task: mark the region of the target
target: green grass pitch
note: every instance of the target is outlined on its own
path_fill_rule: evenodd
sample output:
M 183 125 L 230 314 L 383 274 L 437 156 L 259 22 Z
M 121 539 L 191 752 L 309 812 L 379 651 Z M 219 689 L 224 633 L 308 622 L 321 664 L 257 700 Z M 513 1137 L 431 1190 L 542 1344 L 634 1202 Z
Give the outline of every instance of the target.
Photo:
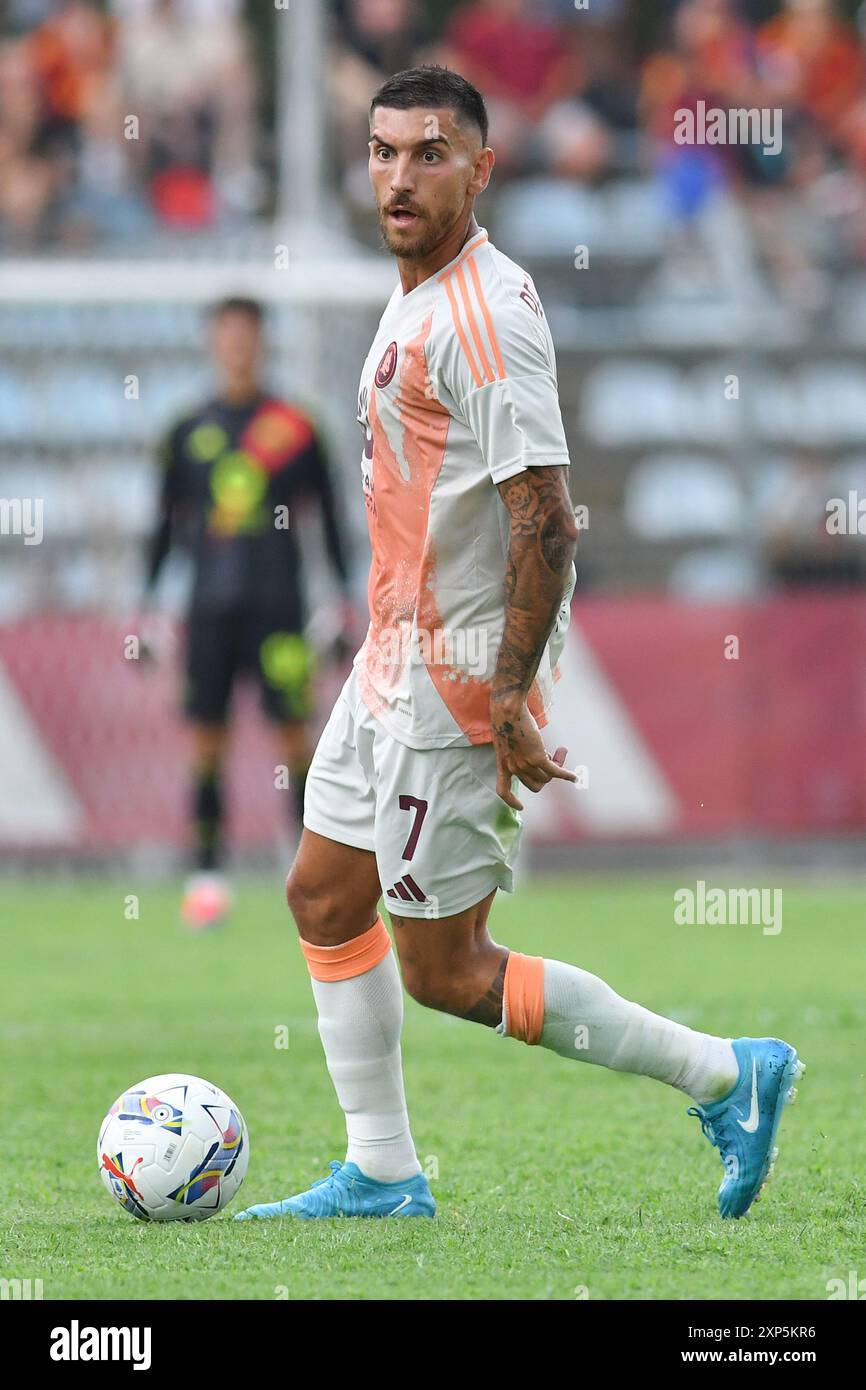
M 766 937 L 758 926 L 675 926 L 670 881 L 571 879 L 528 881 L 493 907 L 492 934 L 517 949 L 572 961 L 605 977 L 621 993 L 694 1026 L 729 1035 L 781 1035 L 795 1044 L 808 1065 L 798 1101 L 783 1117 L 776 1178 L 746 1220 L 723 1224 L 714 1205 L 722 1164 L 686 1113 L 687 1098 L 652 1081 L 615 1074 L 502 1039 L 477 1026 L 425 1011 L 407 998 L 403 1056 L 413 1132 L 440 1208 L 435 1221 L 234 1224 L 232 1210 L 301 1190 L 344 1153 L 342 1120 L 324 1067 L 308 980 L 276 874 L 271 882 L 240 880 L 232 925 L 198 939 L 178 929 L 176 890 L 121 883 L 1 884 L 3 935 L 4 1178 L 0 1192 L 0 1275 L 43 1280 L 44 1298 L 206 1299 L 525 1298 L 825 1299 L 827 1279 L 866 1274 L 866 1183 L 863 1160 L 866 891 L 784 886 L 784 930 Z M 101 1117 L 123 1087 L 168 1070 L 200 1074 L 228 1091 L 250 1126 L 251 1162 L 245 1185 L 227 1213 L 200 1225 L 144 1226 L 113 1204 L 96 1175 L 95 1142 Z M 139 920 L 124 916 L 125 894 L 140 894 Z M 288 1048 L 274 1046 L 288 1028 Z

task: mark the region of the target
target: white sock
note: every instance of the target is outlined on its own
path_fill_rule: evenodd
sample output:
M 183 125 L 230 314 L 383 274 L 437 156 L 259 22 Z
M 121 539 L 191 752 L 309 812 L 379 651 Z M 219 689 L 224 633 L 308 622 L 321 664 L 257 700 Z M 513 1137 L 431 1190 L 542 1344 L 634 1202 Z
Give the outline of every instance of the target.
M 615 1070 L 650 1076 L 686 1092 L 697 1104 L 706 1104 L 728 1093 L 737 1081 L 739 1070 L 730 1040 L 697 1032 L 620 997 L 600 978 L 575 966 L 553 960 L 544 959 L 544 1017 L 540 1044 L 566 1057 L 606 1066 Z
M 403 1019 L 403 992 L 392 948 L 372 969 L 343 980 L 325 982 L 312 978 L 312 986 L 319 1017 L 318 1025 L 328 1067 L 346 1122 L 348 1143 L 345 1161 L 355 1163 L 365 1175 L 380 1181 L 399 1181 L 421 1172 L 411 1135 L 403 1085 L 400 1039 Z

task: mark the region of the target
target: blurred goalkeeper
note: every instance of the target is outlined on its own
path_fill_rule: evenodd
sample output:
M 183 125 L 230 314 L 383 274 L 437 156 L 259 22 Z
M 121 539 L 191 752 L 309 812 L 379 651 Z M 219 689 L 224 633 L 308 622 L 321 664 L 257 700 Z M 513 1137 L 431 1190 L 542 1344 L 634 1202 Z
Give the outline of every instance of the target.
M 279 760 L 288 767 L 294 819 L 300 826 L 311 747 L 308 723 L 313 711 L 314 652 L 305 634 L 306 608 L 299 547 L 295 537 L 296 509 L 309 500 L 320 509 L 327 555 L 341 593 L 337 649 L 347 655 L 355 620 L 349 596 L 345 540 L 336 511 L 323 446 L 311 420 L 299 409 L 265 390 L 262 384 L 263 310 L 253 299 L 231 298 L 218 303 L 210 312 L 209 346 L 217 380 L 217 395 L 173 427 L 160 448 L 163 471 L 158 517 L 148 548 L 145 608 L 150 608 L 163 563 L 176 542 L 184 546 L 193 559 L 194 575 L 187 625 L 185 711 L 192 722 L 194 871 L 187 884 L 180 913 L 193 930 L 213 925 L 225 915 L 231 899 L 222 873 L 224 802 L 222 786 L 231 694 L 237 677 L 248 674 L 257 678 L 264 710 L 276 730 Z

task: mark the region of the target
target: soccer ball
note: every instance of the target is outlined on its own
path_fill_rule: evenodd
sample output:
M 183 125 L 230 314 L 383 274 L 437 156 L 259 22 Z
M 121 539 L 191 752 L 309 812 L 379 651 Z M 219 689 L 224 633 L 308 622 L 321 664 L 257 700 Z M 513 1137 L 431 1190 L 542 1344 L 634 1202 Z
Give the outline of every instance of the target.
M 148 1221 L 201 1221 L 213 1216 L 230 1202 L 244 1180 L 249 1158 L 248 1129 L 237 1107 L 225 1093 L 200 1078 L 182 1074 L 167 1074 L 148 1078 L 125 1091 L 111 1107 L 100 1128 L 96 1151 L 101 1179 L 109 1192 L 131 1216 Z

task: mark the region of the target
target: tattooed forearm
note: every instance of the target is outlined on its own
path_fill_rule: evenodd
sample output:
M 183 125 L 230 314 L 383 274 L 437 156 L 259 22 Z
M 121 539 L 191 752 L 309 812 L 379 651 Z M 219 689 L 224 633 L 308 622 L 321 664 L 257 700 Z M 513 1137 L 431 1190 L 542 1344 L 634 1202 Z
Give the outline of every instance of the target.
M 510 514 L 511 531 L 505 578 L 505 624 L 492 685 L 493 701 L 525 701 L 560 606 L 575 552 L 578 532 L 568 492 L 565 467 L 531 468 L 499 485 L 499 492 Z M 497 724 L 497 732 L 506 737 L 511 731 L 505 718 Z
M 469 1021 L 474 1021 L 489 1027 L 497 1027 L 502 1020 L 505 974 L 508 957 L 507 951 L 501 961 L 497 974 L 482 998 L 462 1016 Z

